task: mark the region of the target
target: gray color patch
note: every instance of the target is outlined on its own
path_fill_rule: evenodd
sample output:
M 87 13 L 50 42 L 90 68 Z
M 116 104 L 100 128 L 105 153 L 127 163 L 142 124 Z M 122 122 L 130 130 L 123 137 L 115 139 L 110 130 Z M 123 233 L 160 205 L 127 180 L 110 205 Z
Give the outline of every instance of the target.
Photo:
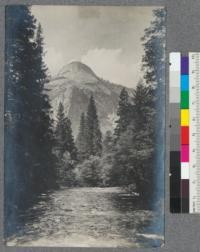
M 181 135 L 177 134 L 174 133 L 170 135 L 170 151 L 180 151 L 180 136 Z
M 171 87 L 170 90 L 170 95 L 169 93 L 170 97 L 170 103 L 173 103 L 180 102 L 180 87 Z

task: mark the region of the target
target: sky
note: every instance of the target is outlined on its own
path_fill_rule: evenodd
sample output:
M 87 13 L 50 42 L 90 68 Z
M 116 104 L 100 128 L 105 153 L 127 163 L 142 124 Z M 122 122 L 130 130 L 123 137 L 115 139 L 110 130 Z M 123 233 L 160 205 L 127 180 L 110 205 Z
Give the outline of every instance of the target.
M 155 7 L 115 6 L 44 6 L 40 6 L 34 5 L 31 10 L 37 21 L 41 23 L 43 30 L 45 49 L 45 61 L 52 76 L 56 75 L 63 66 L 73 61 L 80 61 L 86 64 L 100 77 L 106 80 L 129 87 L 135 87 L 141 76 L 141 61 L 144 50 L 141 43 L 141 38 L 144 34 L 144 29 L 150 26 L 150 23 L 153 18 L 152 11 Z

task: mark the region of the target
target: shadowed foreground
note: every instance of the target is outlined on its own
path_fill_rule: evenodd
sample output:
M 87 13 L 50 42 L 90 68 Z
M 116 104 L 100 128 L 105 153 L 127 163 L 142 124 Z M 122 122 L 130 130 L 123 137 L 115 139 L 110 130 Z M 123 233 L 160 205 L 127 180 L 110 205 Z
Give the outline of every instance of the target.
M 153 213 L 146 210 L 139 210 L 133 202 L 137 200 L 132 196 L 124 192 L 119 188 L 98 188 L 64 188 L 49 195 L 43 195 L 39 203 L 32 209 L 30 209 L 26 216 L 22 216 L 26 224 L 22 234 L 11 238 L 7 241 L 7 245 L 12 246 L 35 246 L 78 247 L 139 247 L 139 243 L 143 246 L 157 246 L 162 244 L 163 237 L 155 234 L 145 232 L 153 217 Z M 38 217 L 34 218 L 35 214 Z

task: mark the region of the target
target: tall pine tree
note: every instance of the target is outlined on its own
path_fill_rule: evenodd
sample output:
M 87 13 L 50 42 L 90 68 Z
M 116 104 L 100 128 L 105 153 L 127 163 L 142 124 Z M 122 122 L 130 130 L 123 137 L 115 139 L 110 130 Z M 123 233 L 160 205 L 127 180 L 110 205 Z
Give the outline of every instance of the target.
M 154 17 L 150 27 L 145 30 L 145 34 L 142 39 L 144 49 L 144 53 L 142 65 L 142 69 L 144 73 L 144 79 L 146 83 L 150 89 L 152 93 L 152 99 L 154 106 L 155 113 L 152 118 L 153 130 L 154 152 L 154 158 L 152 164 L 154 167 L 154 193 L 155 191 L 154 197 L 157 202 L 164 196 L 164 191 L 163 187 L 164 179 L 164 162 L 163 164 L 164 156 L 164 144 L 165 112 L 164 108 L 165 102 L 165 93 L 164 95 L 165 87 L 164 83 L 165 81 L 165 45 L 166 25 L 165 26 L 166 19 L 166 11 L 164 8 L 160 8 L 153 11 Z
M 154 100 L 152 97 L 152 90 L 149 86 L 143 85 L 145 84 L 141 81 L 140 80 L 134 91 L 133 102 L 134 116 L 134 120 L 135 130 L 148 130 L 149 136 L 154 137 L 152 136 L 154 128 L 152 117 L 153 118 L 155 117 L 155 113 Z
M 62 103 L 59 103 L 57 114 L 56 122 L 55 135 L 56 144 L 56 149 L 57 155 L 59 159 L 63 157 L 64 152 L 66 151 L 66 137 L 67 139 L 66 132 L 66 121 L 64 112 L 64 108 Z
M 6 9 L 6 24 L 5 73 L 5 199 L 6 197 L 5 206 L 6 224 L 5 231 L 7 235 L 14 231 L 15 224 L 13 222 L 18 220 L 18 213 L 13 209 L 22 209 L 27 207 L 22 202 L 27 203 L 27 197 L 31 190 L 30 178 L 32 171 L 32 162 L 30 159 L 30 147 L 29 143 L 31 142 L 28 120 L 25 120 L 25 116 L 27 117 L 25 102 L 27 102 L 27 85 L 25 76 L 27 64 L 33 65 L 32 58 L 34 54 L 34 43 L 29 41 L 34 39 L 34 32 L 36 27 L 34 18 L 31 16 L 28 8 L 24 6 L 8 6 Z M 25 169 L 26 164 L 29 169 L 29 173 L 26 174 Z
M 118 119 L 116 122 L 116 126 L 115 131 L 114 133 L 117 139 L 118 139 L 121 134 L 126 130 L 132 118 L 131 118 L 132 116 L 131 112 L 132 112 L 131 104 L 129 102 L 129 96 L 127 91 L 124 87 L 121 91 L 119 98 L 119 101 L 117 113 Z
M 71 122 L 69 118 L 65 117 L 63 104 L 60 102 L 59 104 L 57 116 L 57 122 L 55 131 L 56 147 L 58 158 L 63 158 L 63 154 L 66 152 L 68 152 L 69 153 L 72 160 L 76 160 L 77 158 L 77 150 L 74 141 L 73 134 L 72 136 Z
M 142 38 L 143 45 L 144 49 L 144 54 L 142 60 L 142 69 L 144 72 L 144 78 L 146 81 L 147 85 L 151 86 L 156 89 L 159 88 L 163 89 L 163 81 L 165 69 L 165 42 L 166 28 L 165 24 L 166 20 L 166 11 L 164 8 L 160 8 L 153 11 L 154 18 L 150 25 L 151 26 L 146 29 L 145 30 L 145 34 Z
M 47 80 L 46 69 L 43 59 L 43 43 L 40 26 L 36 32 L 36 21 L 30 11 L 29 7 L 21 5 L 17 6 L 8 6 L 6 9 L 6 69 L 5 81 L 6 85 L 5 100 L 5 177 L 6 205 L 5 212 L 7 219 L 6 234 L 12 233 L 14 225 L 13 220 L 17 221 L 18 217 L 17 209 L 20 211 L 24 210 L 34 202 L 39 193 L 55 186 L 55 175 L 54 158 L 52 154 L 52 132 L 51 121 L 49 117 L 50 109 L 48 98 L 44 93 L 44 85 Z
M 147 203 L 152 203 L 152 195 L 153 189 L 152 185 L 153 181 L 153 171 L 154 167 L 153 162 L 153 155 L 155 146 L 154 135 L 154 126 L 152 118 L 155 118 L 155 113 L 154 102 L 152 99 L 152 89 L 145 85 L 141 82 L 139 82 L 135 90 L 133 99 L 134 103 L 134 119 L 132 123 L 131 123 L 133 131 L 133 138 L 134 146 L 133 153 L 135 153 L 135 162 L 137 165 L 135 168 L 135 173 L 139 179 L 136 182 L 138 192 L 139 192 L 142 198 L 144 198 Z
M 87 135 L 86 142 L 86 146 L 87 156 L 101 156 L 102 152 L 102 135 L 100 130 L 98 118 L 95 101 L 93 95 L 91 95 L 88 106 L 86 120 L 86 137 Z
M 86 120 L 85 115 L 83 112 L 81 115 L 80 121 L 79 132 L 77 138 L 76 143 L 78 150 L 78 157 L 80 161 L 84 160 L 86 156 L 86 144 L 87 140 L 86 135 Z
M 66 145 L 66 149 L 70 154 L 71 159 L 75 161 L 77 160 L 77 149 L 75 145 L 74 139 L 71 126 L 71 122 L 69 118 L 66 117 L 66 140 L 67 138 Z
M 52 151 L 54 142 L 53 135 L 53 128 L 52 121 L 50 118 L 51 107 L 49 102 L 49 98 L 45 92 L 45 85 L 48 81 L 47 72 L 47 68 L 44 62 L 43 58 L 44 54 L 43 49 L 43 44 L 42 29 L 39 23 L 36 33 L 35 59 L 35 63 L 33 69 L 35 73 L 35 82 L 32 96 L 34 95 L 33 99 L 34 103 L 30 106 L 32 106 L 32 118 L 34 125 L 32 131 L 34 143 L 34 151 L 36 156 L 35 179 L 36 181 L 40 181 L 44 186 L 44 188 L 41 187 L 41 190 L 54 187 L 55 183 L 55 177 L 56 173 L 55 164 L 55 158 Z M 38 153 L 38 146 L 40 146 L 40 150 Z M 33 185 L 38 188 L 38 185 Z

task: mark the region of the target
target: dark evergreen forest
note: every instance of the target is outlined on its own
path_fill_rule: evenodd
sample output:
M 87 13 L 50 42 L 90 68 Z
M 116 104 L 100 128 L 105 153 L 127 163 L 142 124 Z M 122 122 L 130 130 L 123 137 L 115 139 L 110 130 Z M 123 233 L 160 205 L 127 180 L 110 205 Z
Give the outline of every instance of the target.
M 11 6 L 6 8 L 6 27 L 5 104 L 5 216 L 9 221 L 5 223 L 7 235 L 13 232 L 13 223 L 18 221 L 21 212 L 25 211 L 37 201 L 38 195 L 56 189 L 61 186 L 72 187 L 76 186 L 101 187 L 122 187 L 130 193 L 136 195 L 139 202 L 143 202 L 147 208 L 152 208 L 152 201 L 157 189 L 155 164 L 159 162 L 157 154 L 162 143 L 163 127 L 164 123 L 161 119 L 163 114 L 164 87 L 162 78 L 164 70 L 164 57 L 162 48 L 164 43 L 164 25 L 165 13 L 162 9 L 154 11 L 154 20 L 146 30 L 144 36 L 141 40 L 144 48 L 144 54 L 142 62 L 142 70 L 144 77 L 137 85 L 134 91 L 134 95 L 130 96 L 126 88 L 122 89 L 119 98 L 116 125 L 113 132 L 108 131 L 104 136 L 101 131 L 101 124 L 98 114 L 98 108 L 95 102 L 95 95 L 91 94 L 87 109 L 81 116 L 78 136 L 74 140 L 70 119 L 65 115 L 63 104 L 59 103 L 56 121 L 52 121 L 50 101 L 45 91 L 45 85 L 49 80 L 47 69 L 43 59 L 44 54 L 42 28 L 31 13 L 29 7 L 23 6 Z

